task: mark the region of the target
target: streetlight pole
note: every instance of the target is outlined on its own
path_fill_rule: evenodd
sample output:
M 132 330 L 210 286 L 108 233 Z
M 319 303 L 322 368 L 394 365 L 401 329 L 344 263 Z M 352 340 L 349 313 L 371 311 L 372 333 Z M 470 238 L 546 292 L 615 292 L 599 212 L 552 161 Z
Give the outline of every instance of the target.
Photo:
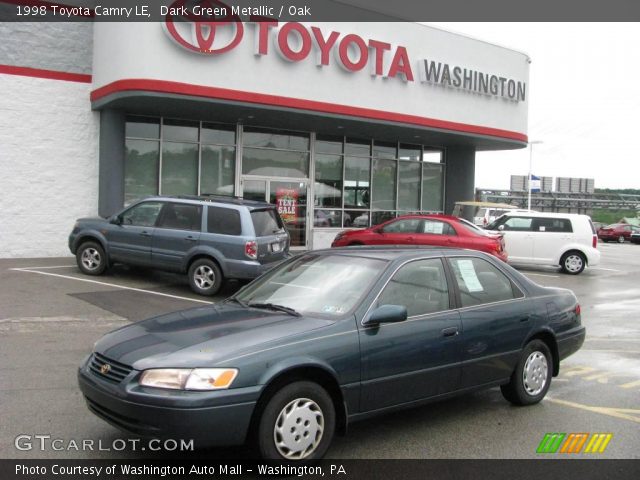
M 538 144 L 542 144 L 542 141 L 529 141 L 530 153 L 529 161 L 528 184 L 528 203 L 527 208 L 530 212 L 531 208 L 531 193 L 532 187 L 531 188 L 532 177 L 532 165 L 533 149 L 533 145 Z

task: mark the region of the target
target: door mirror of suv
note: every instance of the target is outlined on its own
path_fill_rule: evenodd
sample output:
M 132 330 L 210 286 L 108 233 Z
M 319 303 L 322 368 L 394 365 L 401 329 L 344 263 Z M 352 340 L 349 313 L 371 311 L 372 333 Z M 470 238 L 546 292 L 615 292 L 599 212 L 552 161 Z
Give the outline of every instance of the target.
M 504 231 L 505 227 L 503 223 L 502 226 L 501 224 L 498 228 L 499 231 Z
M 109 219 L 109 223 L 117 225 L 121 225 L 122 223 L 122 218 L 118 215 L 114 215 Z
M 382 305 L 371 312 L 368 317 L 363 323 L 364 326 L 372 326 L 384 323 L 396 323 L 404 321 L 407 319 L 407 308 L 402 305 Z

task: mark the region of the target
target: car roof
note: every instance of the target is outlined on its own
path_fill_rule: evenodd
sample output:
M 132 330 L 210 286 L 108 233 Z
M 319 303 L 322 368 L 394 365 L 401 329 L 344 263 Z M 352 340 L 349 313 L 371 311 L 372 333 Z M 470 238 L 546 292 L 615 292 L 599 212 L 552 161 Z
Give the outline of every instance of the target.
M 519 211 L 515 212 L 507 211 L 502 215 L 511 216 L 521 216 L 525 215 L 527 216 L 544 218 L 551 217 L 555 218 L 559 217 L 568 218 L 590 218 L 589 216 L 582 214 L 569 213 L 555 212 L 546 212 L 528 211 Z
M 472 254 L 479 257 L 488 256 L 487 254 L 474 250 L 450 247 L 434 246 L 418 246 L 402 245 L 382 246 L 354 246 L 333 248 L 321 250 L 312 250 L 304 253 L 308 254 L 329 255 L 339 255 L 363 257 L 379 259 L 391 261 L 399 259 L 405 259 L 431 257 L 436 258 L 458 254 L 462 254 L 467 255 Z
M 459 217 L 451 215 L 439 214 L 405 214 L 407 215 L 402 215 L 390 220 L 396 220 L 406 218 L 423 218 L 442 219 L 456 221 L 460 221 Z
M 250 209 L 275 208 L 275 205 L 265 202 L 250 200 L 237 197 L 218 195 L 178 195 L 174 196 L 166 195 L 145 198 L 145 200 L 156 200 L 169 201 L 183 203 L 218 203 L 248 207 Z

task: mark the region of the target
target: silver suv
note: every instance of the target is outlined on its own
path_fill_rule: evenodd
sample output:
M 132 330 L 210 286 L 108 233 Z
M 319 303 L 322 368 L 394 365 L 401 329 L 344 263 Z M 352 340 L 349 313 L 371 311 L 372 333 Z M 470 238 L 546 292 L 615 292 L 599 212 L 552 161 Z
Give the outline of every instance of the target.
M 78 266 L 83 273 L 90 275 L 100 275 L 112 264 L 119 263 L 149 267 L 188 274 L 189 283 L 194 292 L 204 295 L 213 295 L 219 291 L 225 279 L 253 279 L 272 267 L 289 255 L 289 236 L 275 206 L 270 204 L 228 197 L 162 197 L 145 198 L 109 218 L 84 218 L 77 221 L 69 237 L 69 248 L 76 257 Z

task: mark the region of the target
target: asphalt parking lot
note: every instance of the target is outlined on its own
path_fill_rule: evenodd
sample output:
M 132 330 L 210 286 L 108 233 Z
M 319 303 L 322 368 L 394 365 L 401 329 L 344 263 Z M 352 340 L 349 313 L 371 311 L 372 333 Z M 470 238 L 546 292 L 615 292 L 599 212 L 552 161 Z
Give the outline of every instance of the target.
M 393 414 L 350 426 L 348 436 L 336 438 L 327 456 L 331 458 L 535 458 L 538 445 L 547 432 L 612 433 L 612 438 L 602 454 L 555 455 L 559 457 L 640 458 L 640 281 L 640 245 L 599 244 L 603 263 L 573 278 L 550 269 L 522 270 L 539 284 L 571 288 L 580 300 L 587 338 L 582 350 L 562 363 L 560 376 L 554 379 L 549 393 L 543 403 L 523 409 L 509 405 L 496 389 Z M 166 452 L 134 451 L 17 450 L 13 442 L 18 435 L 48 435 L 65 441 L 91 439 L 106 446 L 126 436 L 88 412 L 76 384 L 76 367 L 102 333 L 150 316 L 219 301 L 238 289 L 237 283 L 226 287 L 217 298 L 203 298 L 191 293 L 184 277 L 152 271 L 119 267 L 99 278 L 81 275 L 71 257 L 64 258 L 0 260 L 0 437 L 0 458 L 159 458 Z M 207 457 L 242 458 L 248 454 L 245 447 L 207 451 Z

